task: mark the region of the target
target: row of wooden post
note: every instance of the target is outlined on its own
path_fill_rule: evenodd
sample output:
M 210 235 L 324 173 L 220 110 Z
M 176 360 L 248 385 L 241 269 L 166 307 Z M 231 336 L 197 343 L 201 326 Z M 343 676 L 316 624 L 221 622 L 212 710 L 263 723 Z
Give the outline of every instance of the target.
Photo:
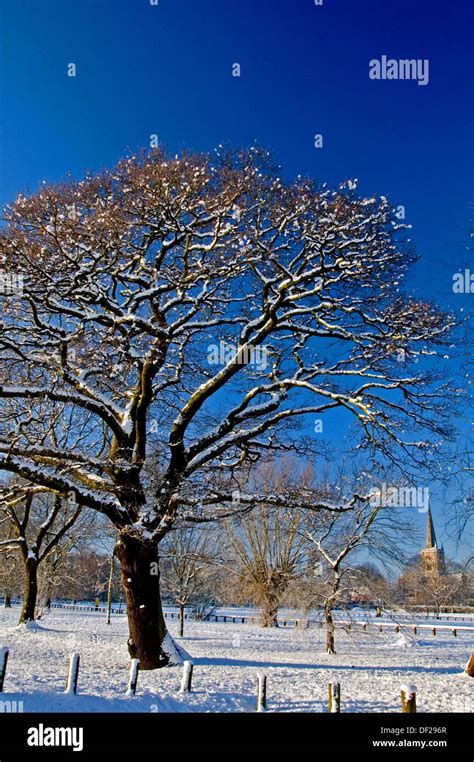
M 65 693 L 75 694 L 77 689 L 79 666 L 80 657 L 78 653 L 74 653 L 69 656 L 67 681 Z M 131 662 L 129 678 L 126 694 L 128 696 L 135 696 L 138 682 L 139 664 L 139 659 L 133 658 Z M 191 692 L 193 669 L 193 663 L 187 659 L 183 664 L 183 671 L 180 689 L 180 692 Z
M 80 657 L 79 653 L 73 652 L 69 657 L 68 670 L 65 693 L 74 695 L 77 691 Z M 401 689 L 402 713 L 416 713 L 416 685 L 403 685 Z M 341 701 L 340 683 L 330 682 L 328 686 L 328 707 L 329 713 L 340 713 Z M 257 678 L 257 701 L 256 708 L 257 712 L 264 712 L 267 708 L 267 676 L 260 673 Z M 193 671 L 194 666 L 192 661 L 186 660 L 183 664 L 183 670 L 180 688 L 181 693 L 191 692 Z M 139 659 L 132 659 L 126 696 L 135 696 L 138 682 Z M 1 647 L 0 652 L 0 691 L 2 693 L 9 653 L 8 647 Z M 474 651 L 473 650 L 464 673 L 474 678 Z

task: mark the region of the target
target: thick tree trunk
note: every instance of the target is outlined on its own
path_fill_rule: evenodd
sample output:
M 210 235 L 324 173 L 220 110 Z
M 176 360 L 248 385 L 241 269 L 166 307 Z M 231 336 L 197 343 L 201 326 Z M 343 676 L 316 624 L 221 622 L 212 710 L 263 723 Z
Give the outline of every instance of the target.
M 129 630 L 128 648 L 131 657 L 140 659 L 140 670 L 150 670 L 160 668 L 169 664 L 169 655 L 162 649 L 167 632 L 162 610 L 160 593 L 157 545 L 123 531 L 116 546 L 116 554 L 120 562 L 122 582 L 125 592 Z
M 185 610 L 184 609 L 184 605 L 180 605 L 179 608 L 179 636 L 182 637 L 184 636 L 184 614 Z
M 335 654 L 335 642 L 334 633 L 335 629 L 334 626 L 334 622 L 332 614 L 332 608 L 330 605 L 326 605 L 325 608 L 326 634 L 326 653 Z
M 270 593 L 264 601 L 262 606 L 261 625 L 263 627 L 277 627 L 278 625 L 277 619 L 279 604 L 278 598 Z
M 38 567 L 38 562 L 36 558 L 32 557 L 27 557 L 25 565 L 25 588 L 23 604 L 19 620 L 19 624 L 25 623 L 29 621 L 34 621 L 35 617 L 35 613 L 38 591 L 37 573 Z

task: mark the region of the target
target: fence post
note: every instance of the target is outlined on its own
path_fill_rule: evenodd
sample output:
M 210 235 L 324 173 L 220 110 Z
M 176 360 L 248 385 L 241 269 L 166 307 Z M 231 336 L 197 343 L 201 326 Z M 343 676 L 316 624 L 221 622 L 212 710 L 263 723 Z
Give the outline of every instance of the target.
M 472 651 L 470 658 L 466 666 L 465 673 L 471 677 L 474 677 L 474 651 Z M 0 673 L 0 681 L 1 679 L 1 671 Z M 1 690 L 1 684 L 0 682 L 0 692 Z
M 413 634 L 415 634 L 416 636 L 417 632 L 417 628 L 415 625 L 413 628 Z
M 403 684 L 401 688 L 402 713 L 416 713 L 416 686 L 412 684 Z
M 328 705 L 329 713 L 340 713 L 340 684 L 331 682 L 328 685 Z
M 77 690 L 78 677 L 80 657 L 79 653 L 74 652 L 70 654 L 68 664 L 68 673 L 66 686 L 65 693 L 70 694 L 76 694 Z
M 141 662 L 136 658 L 132 658 L 131 663 L 129 681 L 126 693 L 127 696 L 135 696 L 138 678 L 139 663 Z
M 259 674 L 257 678 L 257 704 L 256 711 L 261 712 L 265 711 L 267 707 L 267 679 L 265 674 Z
M 455 637 L 457 637 L 457 632 L 456 628 L 453 628 L 452 631 L 452 635 Z
M 183 671 L 181 683 L 180 692 L 191 692 L 192 681 L 193 669 L 193 661 L 185 660 L 183 664 Z
M 9 653 L 9 649 L 6 647 L 2 647 L 0 650 L 0 692 L 4 691 L 3 690 L 3 686 L 5 677 L 8 658 Z
M 436 627 L 433 627 L 432 630 L 432 635 L 435 636 L 436 636 Z

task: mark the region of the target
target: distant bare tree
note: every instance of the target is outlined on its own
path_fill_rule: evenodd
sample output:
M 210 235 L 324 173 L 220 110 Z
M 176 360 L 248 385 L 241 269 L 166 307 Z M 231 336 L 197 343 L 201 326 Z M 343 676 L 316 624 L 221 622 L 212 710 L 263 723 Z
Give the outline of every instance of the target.
M 11 608 L 11 598 L 17 595 L 24 590 L 24 569 L 16 548 L 12 548 L 4 544 L 12 535 L 12 530 L 9 524 L 4 520 L 0 520 L 0 590 L 3 595 L 5 608 Z
M 207 526 L 182 527 L 176 526 L 168 535 L 164 543 L 162 552 L 163 566 L 163 593 L 169 595 L 179 608 L 179 635 L 183 638 L 185 608 L 194 604 L 201 607 L 206 600 L 207 604 L 213 599 L 212 586 L 213 573 L 222 553 L 222 548 L 219 535 Z
M 38 595 L 38 571 L 40 566 L 59 545 L 74 542 L 71 535 L 83 508 L 58 495 L 54 496 L 30 485 L 13 482 L 0 489 L 0 515 L 10 524 L 10 537 L 0 541 L 0 548 L 18 551 L 23 564 L 25 584 L 22 610 L 20 616 L 20 623 L 24 623 L 35 619 L 35 614 Z
M 410 521 L 394 510 L 372 502 L 370 498 L 354 495 L 352 510 L 330 514 L 326 512 L 308 513 L 300 530 L 312 548 L 311 558 L 315 568 L 315 583 L 309 586 L 309 592 L 306 607 L 322 606 L 326 625 L 326 653 L 335 654 L 335 636 L 336 624 L 333 613 L 335 608 L 352 600 L 367 583 L 369 578 L 366 570 L 356 563 L 362 550 L 387 562 L 400 561 L 400 548 L 409 535 Z M 334 489 L 335 494 L 341 491 Z
M 228 520 L 225 526 L 230 547 L 236 556 L 236 571 L 243 596 L 261 607 L 261 623 L 263 627 L 277 626 L 278 610 L 291 583 L 303 573 L 306 556 L 307 543 L 299 531 L 302 519 L 300 510 L 290 510 L 272 505 L 258 504 L 251 512 Z M 267 493 L 279 494 L 284 502 L 284 496 L 291 483 L 291 465 L 287 461 L 280 470 L 273 464 L 260 468 L 255 477 Z
M 462 570 L 449 569 L 450 563 L 447 564 L 448 569 L 447 573 L 439 574 L 428 572 L 424 567 L 420 559 L 416 558 L 405 569 L 400 580 L 400 585 L 404 602 L 410 606 L 422 606 L 439 615 L 443 608 L 453 606 L 457 603 L 460 603 L 467 592 L 466 583 L 466 577 Z

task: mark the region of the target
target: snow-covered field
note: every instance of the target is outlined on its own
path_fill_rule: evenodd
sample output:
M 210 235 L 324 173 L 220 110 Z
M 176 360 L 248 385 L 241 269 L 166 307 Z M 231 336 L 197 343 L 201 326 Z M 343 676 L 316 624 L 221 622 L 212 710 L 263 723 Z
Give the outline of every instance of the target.
M 265 629 L 249 624 L 186 622 L 185 638 L 178 642 L 188 652 L 194 663 L 193 692 L 189 694 L 179 694 L 181 667 L 172 667 L 157 671 L 140 673 L 136 697 L 125 697 L 130 663 L 126 647 L 127 625 L 125 616 L 116 616 L 108 627 L 102 614 L 54 609 L 33 626 L 17 627 L 18 608 L 0 610 L 0 644 L 11 648 L 2 701 L 22 701 L 24 712 L 91 711 L 182 711 L 230 712 L 254 710 L 257 674 L 266 673 L 268 680 L 268 711 L 326 712 L 328 681 L 335 680 L 341 683 L 342 712 L 400 712 L 400 686 L 404 683 L 416 683 L 419 712 L 472 712 L 474 708 L 474 679 L 462 673 L 474 644 L 473 632 L 461 631 L 456 639 L 449 632 L 433 636 L 427 631 L 417 636 L 370 628 L 368 632 L 336 633 L 336 656 L 324 654 L 324 629 Z M 81 656 L 78 696 L 64 696 L 68 654 L 75 649 Z M 167 621 L 172 635 L 176 634 L 177 622 Z

